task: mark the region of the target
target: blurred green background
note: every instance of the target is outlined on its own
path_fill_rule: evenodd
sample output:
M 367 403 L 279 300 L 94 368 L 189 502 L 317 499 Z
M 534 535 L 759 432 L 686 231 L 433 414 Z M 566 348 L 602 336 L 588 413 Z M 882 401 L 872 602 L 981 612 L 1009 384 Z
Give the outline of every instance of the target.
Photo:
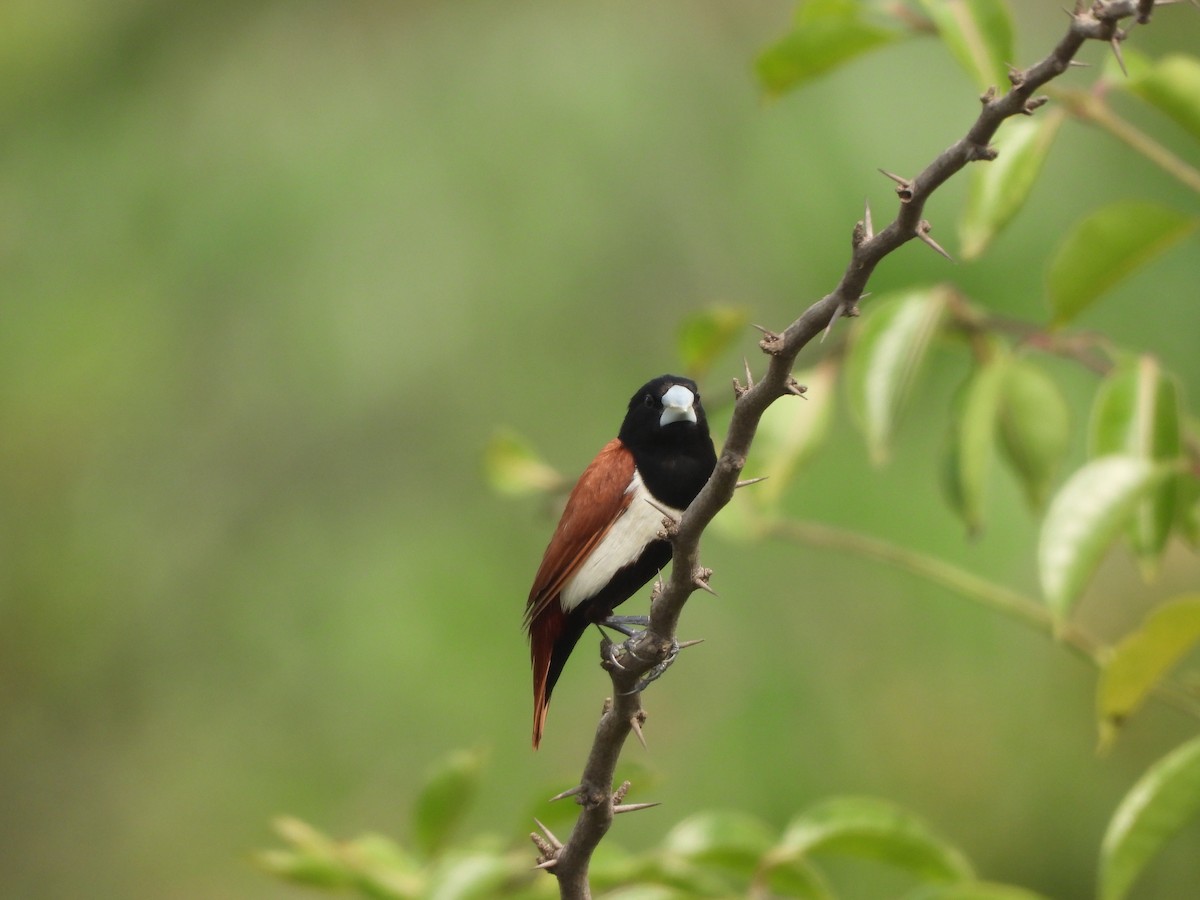
M 269 819 L 288 812 L 344 836 L 372 828 L 405 838 L 409 805 L 427 765 L 455 747 L 485 748 L 490 774 L 469 828 L 521 841 L 533 801 L 574 784 L 607 685 L 585 641 L 557 691 L 542 752 L 530 751 L 528 660 L 520 623 L 527 588 L 554 519 L 544 503 L 494 497 L 479 474 L 482 450 L 498 425 L 518 428 L 562 471 L 575 474 L 616 430 L 627 397 L 645 378 L 678 368 L 674 336 L 684 315 L 717 303 L 742 307 L 761 323 L 781 327 L 837 281 L 865 195 L 883 219 L 895 201 L 877 166 L 909 174 L 957 137 L 977 108 L 972 87 L 933 40 L 895 45 L 779 102 L 764 102 L 751 77 L 753 55 L 787 28 L 790 3 L 324 3 L 22 2 L 0 5 L 0 894 L 7 897 L 237 898 L 297 895 L 254 869 L 252 851 L 274 843 Z M 620 822 L 611 838 L 630 847 L 655 843 L 674 821 L 702 807 L 743 807 L 781 826 L 796 809 L 837 792 L 875 793 L 911 808 L 964 849 L 984 875 L 1071 899 L 1091 896 L 1098 843 L 1115 804 L 1143 769 L 1197 727 L 1157 704 L 1139 717 L 1107 758 L 1095 756 L 1091 670 L 1044 638 L 922 583 L 848 557 L 710 534 L 703 549 L 721 599 L 695 598 L 682 635 L 705 637 L 648 696 L 650 749 L 628 751 L 641 776 L 631 800 L 662 799 L 665 808 Z M 1011 479 L 996 478 L 988 533 L 969 544 L 935 490 L 946 399 L 967 368 L 959 351 L 939 353 L 891 467 L 875 472 L 846 421 L 788 501 L 796 515 L 866 529 L 1032 591 L 1035 524 Z M 985 261 L 954 267 L 914 244 L 886 261 L 875 291 L 951 277 L 997 313 L 1039 319 L 1045 250 L 1070 222 L 1105 198 L 1146 195 L 1194 213 L 1197 201 L 1107 137 L 1070 123 L 1030 206 Z M 1200 391 L 1195 238 L 1109 295 L 1084 323 L 1163 357 L 1194 402 Z M 1145 603 L 1197 585 L 1197 559 L 1178 548 L 1148 593 L 1124 553 L 1115 556 L 1080 609 L 1087 626 L 1112 637 L 1139 620 Z M 1200 873 L 1200 829 L 1192 828 L 1154 866 L 1137 897 L 1192 898 Z M 1200 46 L 1200 16 L 1178 7 L 1130 39 L 1148 54 Z M 1019 3 L 1021 62 L 1045 52 L 1065 22 L 1056 4 Z M 927 212 L 949 250 L 964 186 L 954 182 Z M 705 380 L 715 407 L 756 340 L 749 330 L 737 352 Z M 1066 364 L 1054 367 L 1083 415 L 1093 379 Z M 1163 140 L 1194 159 L 1185 136 L 1164 127 Z

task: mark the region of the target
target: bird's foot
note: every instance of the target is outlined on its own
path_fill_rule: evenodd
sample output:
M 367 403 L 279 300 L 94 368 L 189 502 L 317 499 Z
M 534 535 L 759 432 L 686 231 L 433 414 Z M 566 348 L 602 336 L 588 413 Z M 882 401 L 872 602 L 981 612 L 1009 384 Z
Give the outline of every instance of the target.
M 637 626 L 643 629 L 649 627 L 649 618 L 645 616 L 609 616 L 597 624 L 602 627 L 611 628 L 627 636 L 626 640 L 619 645 L 606 639 L 603 648 L 604 660 L 607 667 L 623 670 L 627 667 L 621 661 L 622 655 L 627 654 L 637 660 L 644 662 L 650 661 L 638 652 L 645 630 L 635 630 L 632 626 Z M 681 649 L 703 642 L 699 639 L 682 642 L 672 639 L 661 659 L 638 680 L 629 694 L 638 693 L 660 678 L 673 663 Z
M 620 661 L 619 657 L 620 651 L 624 650 L 637 657 L 631 646 L 632 638 L 641 633 L 630 626 L 637 626 L 643 629 L 649 627 L 649 616 L 614 616 L 610 615 L 596 623 L 605 639 L 602 651 L 606 661 L 610 667 L 623 671 L 625 667 Z M 612 642 L 603 631 L 604 628 L 610 628 L 621 633 L 629 639 L 619 645 Z
M 669 667 L 673 664 L 681 649 L 680 643 L 673 639 L 665 657 L 645 674 L 638 682 L 633 689 L 634 693 L 641 692 L 664 674 Z M 629 648 L 632 654 L 634 649 Z M 625 643 L 630 644 L 631 639 Z
M 643 629 L 649 626 L 649 616 L 609 616 L 597 623 L 603 627 L 608 627 L 632 638 L 637 632 L 631 626 L 637 626 Z

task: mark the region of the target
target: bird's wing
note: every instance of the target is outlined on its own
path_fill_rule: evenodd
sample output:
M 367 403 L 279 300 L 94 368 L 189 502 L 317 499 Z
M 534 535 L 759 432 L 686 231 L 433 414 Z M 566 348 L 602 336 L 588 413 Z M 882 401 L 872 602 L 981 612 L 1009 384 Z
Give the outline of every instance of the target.
M 627 493 L 635 471 L 635 462 L 631 453 L 619 439 L 614 439 L 605 446 L 582 474 L 569 496 L 566 507 L 542 559 L 528 598 L 525 619 L 528 627 L 554 603 L 566 582 L 571 578 L 629 505 L 633 495 Z

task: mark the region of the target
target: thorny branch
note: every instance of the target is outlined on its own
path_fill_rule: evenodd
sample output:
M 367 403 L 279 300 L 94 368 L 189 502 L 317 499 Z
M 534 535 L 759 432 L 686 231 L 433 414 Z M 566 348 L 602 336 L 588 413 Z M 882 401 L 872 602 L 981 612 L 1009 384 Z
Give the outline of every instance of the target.
M 708 587 L 709 572 L 699 565 L 699 541 L 707 525 L 732 498 L 763 412 L 778 398 L 803 391 L 790 374 L 800 351 L 841 316 L 858 316 L 857 304 L 878 262 L 916 237 L 941 254 L 949 256 L 930 236 L 930 224 L 921 217 L 927 200 L 936 189 L 971 162 L 996 159 L 997 152 L 989 143 L 1005 119 L 1019 114 L 1031 115 L 1048 100 L 1034 92 L 1069 68 L 1076 54 L 1087 40 L 1107 41 L 1121 63 L 1120 43 L 1128 36 L 1119 23 L 1135 15 L 1139 24 L 1149 22 L 1155 0 L 1097 0 L 1090 7 L 1077 3 L 1065 34 L 1047 57 L 1026 70 L 1010 69 L 1010 88 L 1003 95 L 991 88 L 981 96 L 982 110 L 968 132 L 911 179 L 885 172 L 895 182 L 900 204 L 896 217 L 882 231 L 874 232 L 869 208 L 853 230 L 851 259 L 836 289 L 809 307 L 780 334 L 764 329 L 760 347 L 769 358 L 766 374 L 756 383 L 734 381 L 736 401 L 725 445 L 709 482 L 677 522 L 664 522 L 664 532 L 674 544 L 671 578 L 657 587 L 651 601 L 650 626 L 618 658 L 620 665 L 608 665 L 614 697 L 606 702 L 580 783 L 559 797 L 574 796 L 583 809 L 565 844 L 548 834 L 533 836 L 539 851 L 538 865 L 558 877 L 561 897 L 574 899 L 589 898 L 588 869 L 592 854 L 610 827 L 614 815 L 650 805 L 623 803 L 628 784 L 613 792 L 614 771 L 625 741 L 632 730 L 641 740 L 645 715 L 636 686 L 639 680 L 669 653 L 682 609 L 693 591 Z

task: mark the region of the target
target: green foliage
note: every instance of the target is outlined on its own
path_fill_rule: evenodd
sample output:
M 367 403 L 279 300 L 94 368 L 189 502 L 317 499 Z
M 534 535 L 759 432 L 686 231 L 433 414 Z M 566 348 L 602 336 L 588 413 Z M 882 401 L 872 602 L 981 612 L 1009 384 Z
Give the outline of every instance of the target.
M 1110 455 L 1094 459 L 1073 473 L 1051 502 L 1043 521 L 1038 544 L 1038 568 L 1043 594 L 1051 611 L 1060 622 L 1065 621 L 1096 569 L 1104 553 L 1131 520 L 1137 507 L 1166 476 L 1166 471 L 1141 458 L 1124 455 Z
M 1098 209 L 1076 224 L 1065 237 L 1050 262 L 1047 274 L 1047 292 L 1056 325 L 1063 325 L 1073 320 L 1096 301 L 1100 295 L 1194 231 L 1200 220 L 1160 205 L 1143 201 L 1118 201 Z
M 1143 703 L 1150 692 L 1161 680 L 1200 640 L 1200 595 L 1192 594 L 1171 599 L 1154 609 L 1138 629 L 1126 635 L 1113 649 L 1111 656 L 1106 660 L 1097 688 L 1097 712 L 1099 719 L 1101 749 L 1107 749 L 1115 739 L 1119 728 Z
M 1128 891 L 1147 864 L 1170 838 L 1200 813 L 1200 737 L 1177 748 L 1149 769 L 1126 795 L 1112 818 L 1101 847 L 1099 900 L 1120 900 L 1128 895 Z
M 767 480 L 749 493 L 749 498 L 768 509 L 775 508 L 794 481 L 821 450 L 829 436 L 835 410 L 837 367 L 827 362 L 806 371 L 796 373 L 797 381 L 808 389 L 802 401 L 775 404 L 767 410 L 760 421 L 755 443 L 758 464 L 757 469 Z
M 1010 364 L 1006 351 L 1002 347 L 991 351 L 985 361 L 973 369 L 967 381 L 959 390 L 951 410 L 949 449 L 945 471 L 945 481 L 952 507 L 964 522 L 970 535 L 978 533 L 983 527 L 984 501 L 992 460 Z
M 967 881 L 973 878 L 971 866 L 959 851 L 931 831 L 923 822 L 900 808 L 876 798 L 862 797 L 840 797 L 824 801 L 805 811 L 791 821 L 777 847 L 771 851 L 768 866 L 824 853 L 833 853 L 882 862 L 901 870 L 922 881 L 946 882 Z
M 630 855 L 608 837 L 591 870 L 592 880 L 606 898 L 771 896 L 829 900 L 842 896 L 825 866 L 836 857 L 864 866 L 881 865 L 893 870 L 912 887 L 912 897 L 1017 900 L 1036 896 L 1013 887 L 979 884 L 966 857 L 919 818 L 897 806 L 873 797 L 833 797 L 799 812 L 781 832 L 749 813 L 717 810 L 698 813 L 675 824 L 658 845 Z M 475 839 L 466 847 L 440 847 L 434 854 L 418 849 L 411 852 L 388 840 L 372 835 L 341 843 L 296 820 L 280 820 L 276 828 L 287 847 L 258 854 L 259 864 L 278 876 L 312 888 L 349 892 L 373 900 L 457 900 L 461 898 L 557 896 L 553 878 L 530 868 L 527 852 L 490 838 Z M 464 759 L 477 760 L 477 754 L 455 754 L 434 768 L 422 796 L 442 797 L 440 818 L 462 819 L 471 803 L 470 792 L 446 793 L 441 786 L 447 772 L 461 771 Z M 415 824 L 428 814 L 427 798 L 413 816 Z
M 849 407 L 866 437 L 872 461 L 878 465 L 887 460 L 894 434 L 942 319 L 947 300 L 947 290 L 932 287 L 881 297 L 874 301 L 872 314 L 855 327 L 845 373 Z
M 1060 107 L 1048 111 L 1042 116 L 1007 123 L 993 144 L 999 155 L 990 164 L 977 166 L 970 170 L 968 196 L 958 227 L 961 255 L 968 260 L 978 258 L 1024 206 L 1049 155 L 1060 126 L 1067 116 Z
M 694 379 L 700 379 L 704 377 L 718 358 L 730 347 L 741 334 L 746 322 L 746 315 L 743 311 L 722 307 L 717 307 L 695 313 L 685 318 L 679 329 L 678 340 L 678 354 L 684 366 L 684 371 Z
M 861 54 L 885 45 L 903 37 L 903 32 L 893 25 L 875 23 L 869 14 L 867 5 L 856 0 L 808 0 L 798 6 L 793 27 L 787 35 L 761 53 L 756 63 L 757 76 L 768 93 L 781 94 L 831 70 Z
M 1007 67 L 1014 58 L 1013 28 L 1009 11 L 1003 0 L 921 0 L 921 7 L 933 21 L 942 40 L 958 62 L 981 90 L 1007 84 Z
M 1127 82 L 1126 88 L 1172 119 L 1194 138 L 1200 141 L 1200 61 L 1193 56 L 1170 54 L 1141 70 Z
M 1182 414 L 1176 378 L 1164 373 L 1155 358 L 1144 356 L 1126 360 L 1107 377 L 1096 394 L 1090 426 L 1090 451 L 1092 455 L 1125 454 L 1166 466 L 1180 466 L 1184 463 L 1180 421 Z M 1155 572 L 1175 523 L 1177 480 L 1167 476 L 1139 505 L 1129 527 L 1130 543 L 1148 578 Z
M 509 429 L 503 429 L 494 433 L 484 453 L 484 472 L 489 486 L 496 491 L 510 496 L 554 491 L 562 485 L 562 476 L 542 459 L 534 450 L 527 440 Z
M 1068 404 L 1056 382 L 1037 364 L 1023 355 L 1009 360 L 1001 399 L 999 427 L 1002 451 L 1024 489 L 1029 504 L 1036 511 L 1042 511 L 1055 479 L 1065 460 L 1069 448 L 1071 415 Z
M 414 834 L 418 847 L 426 856 L 436 856 L 446 845 L 461 822 L 462 816 L 477 792 L 482 759 L 479 752 L 459 752 L 445 759 L 427 776 L 425 785 L 415 804 L 414 815 Z

